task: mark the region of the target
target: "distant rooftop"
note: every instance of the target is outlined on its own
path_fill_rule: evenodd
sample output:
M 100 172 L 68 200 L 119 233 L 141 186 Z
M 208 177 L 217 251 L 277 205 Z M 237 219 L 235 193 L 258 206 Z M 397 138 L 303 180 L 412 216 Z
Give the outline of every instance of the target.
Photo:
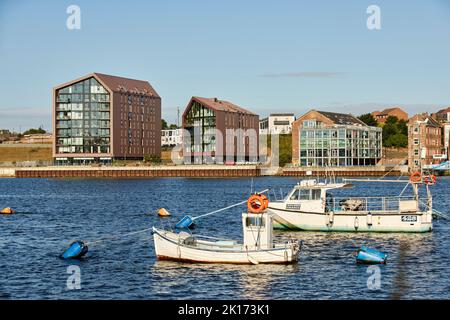
M 339 113 L 320 111 L 316 111 L 319 113 L 333 121 L 335 124 L 346 125 L 360 125 L 367 126 L 364 122 L 353 116 L 354 115 L 348 114 Z
M 228 101 L 220 100 L 217 98 L 206 98 L 193 96 L 192 100 L 196 101 L 214 110 L 218 111 L 222 111 L 240 113 L 255 115 L 257 115 L 256 114 L 248 110 L 234 104 Z
M 294 116 L 294 113 L 273 113 L 271 114 L 269 115 L 271 116 Z
M 117 92 L 118 91 L 127 91 L 131 92 L 144 93 L 155 96 L 160 97 L 155 90 L 148 81 L 139 80 L 121 77 L 104 74 L 98 73 L 94 73 L 100 80 L 112 90 Z
M 139 80 L 128 78 L 110 75 L 99 73 L 93 73 L 82 77 L 60 85 L 53 89 L 60 89 L 73 84 L 87 79 L 93 77 L 99 81 L 109 89 L 114 92 L 127 92 L 139 94 L 143 94 L 152 96 L 159 97 L 158 93 L 156 91 L 150 84 L 148 81 Z
M 417 114 L 410 118 L 410 123 L 417 121 L 427 122 L 428 124 L 433 126 L 438 127 L 440 126 L 439 122 L 435 120 L 432 116 L 427 113 L 419 113 L 421 114 Z

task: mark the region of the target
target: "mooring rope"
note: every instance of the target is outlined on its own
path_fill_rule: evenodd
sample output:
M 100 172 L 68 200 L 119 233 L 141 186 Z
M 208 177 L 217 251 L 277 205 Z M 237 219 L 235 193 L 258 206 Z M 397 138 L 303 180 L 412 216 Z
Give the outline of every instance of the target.
M 119 235 L 112 236 L 105 238 L 93 241 L 86 242 L 86 245 L 90 245 L 99 243 L 107 241 L 111 241 L 118 240 L 124 237 L 132 235 L 141 233 L 146 232 L 152 229 L 152 227 L 145 229 L 131 232 Z
M 224 211 L 237 206 L 247 203 L 247 200 L 240 202 L 223 208 L 207 213 L 191 218 L 194 220 L 208 216 L 216 213 Z M 258 192 L 258 194 L 261 194 L 266 192 L 270 190 L 269 189 L 265 189 L 265 190 Z

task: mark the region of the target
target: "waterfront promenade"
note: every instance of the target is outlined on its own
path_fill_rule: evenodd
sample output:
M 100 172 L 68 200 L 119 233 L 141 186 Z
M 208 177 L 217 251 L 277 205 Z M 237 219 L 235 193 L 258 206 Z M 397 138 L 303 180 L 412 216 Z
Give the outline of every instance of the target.
M 275 176 L 322 176 L 330 172 L 330 169 L 320 168 L 287 167 L 283 168 L 269 168 L 261 166 L 251 165 L 237 165 L 233 166 L 221 165 L 179 165 L 177 166 L 138 166 L 134 167 L 124 166 L 103 166 L 99 167 L 89 166 L 65 166 L 0 168 L 0 177 L 31 178 L 140 178 L 163 177 L 191 177 L 195 178 L 242 177 Z M 406 173 L 407 168 L 400 166 L 394 168 L 382 166 L 375 166 L 373 167 L 349 167 L 333 168 L 333 171 L 336 176 L 382 176 L 386 174 L 396 176 Z

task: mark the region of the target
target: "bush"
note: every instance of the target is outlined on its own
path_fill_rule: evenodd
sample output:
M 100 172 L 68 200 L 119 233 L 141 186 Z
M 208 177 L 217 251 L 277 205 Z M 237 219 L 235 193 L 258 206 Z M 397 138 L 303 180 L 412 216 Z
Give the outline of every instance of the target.
M 148 154 L 144 156 L 144 162 L 148 163 L 159 164 L 162 162 L 161 159 L 161 157 L 156 155 L 148 155 Z
M 398 147 L 404 148 L 408 146 L 408 140 L 407 136 L 401 133 L 398 133 L 388 137 L 384 144 L 385 147 L 395 147 L 400 148 Z
M 278 134 L 279 140 L 279 166 L 282 167 L 292 162 L 292 135 L 290 134 L 280 134 L 279 136 Z M 271 135 L 267 135 L 267 142 L 268 148 L 271 148 Z

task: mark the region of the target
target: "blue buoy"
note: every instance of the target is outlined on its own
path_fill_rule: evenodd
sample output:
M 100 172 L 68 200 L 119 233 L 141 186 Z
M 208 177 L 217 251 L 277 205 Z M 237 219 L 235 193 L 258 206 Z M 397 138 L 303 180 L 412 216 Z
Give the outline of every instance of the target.
M 381 252 L 377 250 L 363 246 L 358 250 L 356 259 L 358 264 L 386 264 L 387 260 L 387 254 Z
M 68 249 L 61 255 L 61 258 L 66 259 L 79 259 L 85 255 L 88 251 L 88 247 L 84 242 L 80 241 L 77 241 L 72 243 Z
M 194 222 L 192 217 L 188 216 L 184 216 L 175 226 L 175 228 L 180 229 L 186 229 L 192 226 Z

